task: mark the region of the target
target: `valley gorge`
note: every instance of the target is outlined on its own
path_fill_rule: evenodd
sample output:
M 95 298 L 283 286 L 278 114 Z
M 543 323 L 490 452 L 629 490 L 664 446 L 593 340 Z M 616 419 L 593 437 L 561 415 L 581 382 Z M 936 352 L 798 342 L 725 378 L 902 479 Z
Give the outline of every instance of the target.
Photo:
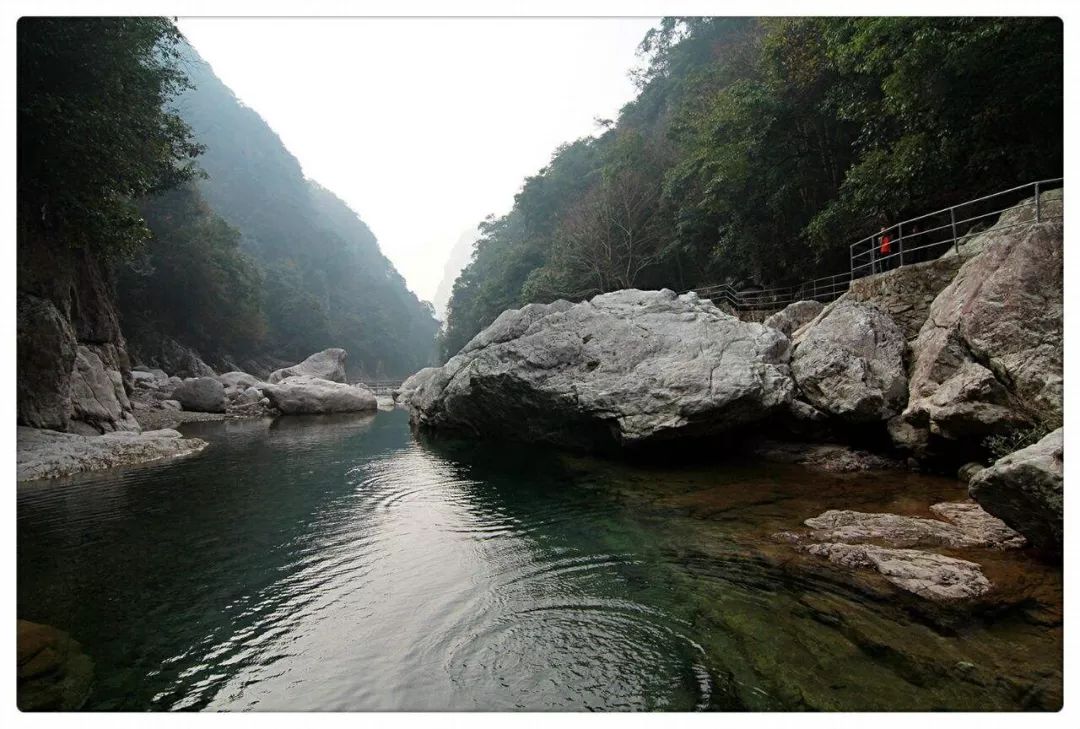
M 511 206 L 458 236 L 433 305 L 415 294 L 351 203 L 313 180 L 263 117 L 227 86 L 170 18 L 28 18 L 19 22 L 19 189 L 16 256 L 16 447 L 18 706 L 22 711 L 1060 711 L 1064 701 L 1065 209 L 1059 122 L 1061 22 L 1043 18 L 662 18 L 642 41 L 633 99 L 592 134 L 564 144 L 517 190 Z M 390 141 L 417 169 L 412 204 L 424 216 L 422 166 L 399 138 Z M 962 104 L 939 90 L 980 78 Z M 893 61 L 871 53 L 912 35 Z M 437 135 L 437 112 L 421 128 Z

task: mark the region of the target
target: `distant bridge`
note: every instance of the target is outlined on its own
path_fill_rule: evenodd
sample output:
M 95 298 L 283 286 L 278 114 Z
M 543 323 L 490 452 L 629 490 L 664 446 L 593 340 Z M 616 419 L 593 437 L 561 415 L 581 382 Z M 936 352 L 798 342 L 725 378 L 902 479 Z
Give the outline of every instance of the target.
M 349 384 L 356 385 L 362 385 L 371 390 L 375 395 L 391 395 L 393 391 L 399 388 L 404 380 L 401 379 L 381 379 L 377 380 L 371 379 L 357 379 L 349 382 Z

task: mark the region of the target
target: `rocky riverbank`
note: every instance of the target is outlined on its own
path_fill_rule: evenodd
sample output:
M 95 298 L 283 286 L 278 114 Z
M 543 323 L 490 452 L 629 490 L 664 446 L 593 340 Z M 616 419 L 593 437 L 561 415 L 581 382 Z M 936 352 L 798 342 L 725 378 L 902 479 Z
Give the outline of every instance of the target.
M 207 446 L 203 440 L 182 437 L 174 428 L 186 422 L 235 418 L 275 417 L 285 415 L 376 411 L 378 400 L 366 386 L 345 384 L 346 351 L 330 349 L 314 354 L 297 364 L 271 372 L 265 381 L 239 370 L 217 375 L 207 368 L 202 375 L 183 378 L 158 368 L 137 365 L 130 373 L 132 384 L 130 395 L 124 390 L 131 427 L 122 431 L 88 434 L 27 427 L 18 427 L 17 454 L 19 480 L 50 478 L 192 454 Z
M 583 302 L 554 301 L 506 311 L 441 367 L 422 370 L 404 382 L 397 396 L 417 427 L 476 436 L 543 441 L 567 448 L 600 451 L 664 451 L 672 442 L 695 442 L 712 451 L 754 435 L 844 445 L 856 442 L 876 452 L 881 466 L 903 462 L 910 467 L 956 472 L 961 463 L 993 461 L 989 438 L 1045 432 L 1060 424 L 1062 416 L 1063 297 L 1061 220 L 1035 223 L 1031 199 L 1002 214 L 995 226 L 969 238 L 947 257 L 855 282 L 849 292 L 829 305 L 800 301 L 761 324 L 739 320 L 690 292 L 624 290 L 603 294 Z M 967 467 L 974 499 L 1051 555 L 1060 549 L 1061 492 L 1060 449 L 1049 444 L 1038 458 L 1017 454 L 1016 463 L 999 461 L 986 471 Z M 899 558 L 869 549 L 831 549 L 837 560 L 870 564 Z M 1057 218 L 1064 199 L 1059 190 L 1042 194 L 1040 204 L 1047 217 Z M 855 471 L 867 458 L 845 459 L 821 451 L 819 461 Z M 806 448 L 788 449 L 789 459 L 813 461 Z

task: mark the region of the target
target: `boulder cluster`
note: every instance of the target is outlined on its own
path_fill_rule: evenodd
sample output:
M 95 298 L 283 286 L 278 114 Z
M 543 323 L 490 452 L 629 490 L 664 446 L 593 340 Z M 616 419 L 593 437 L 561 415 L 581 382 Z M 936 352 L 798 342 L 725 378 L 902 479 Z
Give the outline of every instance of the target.
M 332 348 L 314 354 L 298 364 L 271 372 L 265 381 L 245 372 L 237 371 L 184 378 L 167 375 L 163 370 L 141 366 L 133 369 L 136 409 L 169 409 L 190 412 L 246 416 L 338 413 L 375 410 L 377 405 L 375 395 L 363 385 L 346 384 L 345 363 L 347 354 L 344 349 Z
M 1062 419 L 1063 288 L 1061 215 L 1052 214 L 1064 201 L 1060 190 L 1042 194 L 1041 205 L 1051 222 L 1034 222 L 1031 199 L 1002 214 L 997 224 L 972 237 L 946 258 L 905 267 L 859 282 L 833 303 L 797 302 L 762 323 L 742 321 L 691 292 L 621 290 L 576 303 L 562 300 L 505 311 L 442 367 L 423 369 L 404 382 L 396 396 L 417 426 L 492 437 L 510 437 L 587 450 L 634 449 L 675 440 L 705 440 L 788 430 L 875 434 L 892 443 L 892 456 L 906 457 L 911 464 L 958 464 L 987 456 L 988 436 L 1053 430 Z M 1060 549 L 1061 490 L 1060 430 L 1055 441 L 1039 444 L 1030 456 L 1020 453 L 972 476 L 971 494 L 991 512 L 1047 550 Z
M 114 427 L 101 434 L 96 428 L 68 427 L 68 431 L 22 426 L 18 427 L 18 480 L 49 478 L 197 453 L 207 444 L 198 438 L 185 438 L 172 427 L 185 420 L 374 411 L 377 407 L 376 397 L 366 386 L 346 384 L 345 349 L 328 349 L 312 355 L 300 363 L 270 372 L 266 381 L 240 370 L 218 374 L 208 367 L 185 370 L 201 373 L 185 377 L 141 364 L 131 369 L 130 395 L 117 372 L 103 367 L 93 351 L 78 347 L 72 388 L 88 413 L 93 405 L 101 410 L 102 423 L 106 415 L 125 427 Z

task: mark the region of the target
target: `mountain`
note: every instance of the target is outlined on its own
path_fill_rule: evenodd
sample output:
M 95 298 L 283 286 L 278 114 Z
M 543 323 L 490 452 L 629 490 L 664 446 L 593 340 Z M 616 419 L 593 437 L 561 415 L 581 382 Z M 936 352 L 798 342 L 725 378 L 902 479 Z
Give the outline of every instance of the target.
M 206 150 L 197 160 L 207 177 L 197 183 L 198 191 L 211 210 L 239 232 L 240 248 L 257 266 L 262 277 L 263 305 L 267 328 L 264 354 L 294 361 L 330 346 L 348 349 L 350 371 L 370 377 L 407 375 L 432 362 L 437 324 L 429 304 L 418 299 L 382 252 L 374 235 L 360 217 L 332 192 L 304 177 L 300 164 L 260 115 L 237 98 L 192 47 L 186 46 L 180 66 L 195 87 L 177 98 L 174 106 Z M 219 342 L 227 352 L 229 342 Z
M 447 307 L 452 294 L 454 284 L 458 276 L 471 259 L 476 242 L 480 236 L 479 230 L 474 227 L 463 232 L 451 250 L 444 265 L 443 276 L 439 284 L 433 301 L 436 317 L 444 321 L 447 316 Z

